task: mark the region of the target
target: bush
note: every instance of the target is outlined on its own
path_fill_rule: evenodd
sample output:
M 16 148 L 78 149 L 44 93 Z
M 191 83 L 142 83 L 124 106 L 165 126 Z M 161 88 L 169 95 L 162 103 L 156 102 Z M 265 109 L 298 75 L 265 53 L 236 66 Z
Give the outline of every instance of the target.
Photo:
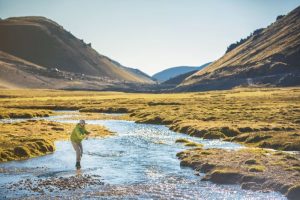
M 253 36 L 254 36 L 254 39 L 257 39 L 258 38 L 260 33 L 265 29 L 263 28 L 259 28 L 261 29 L 256 29 L 255 31 L 245 38 L 240 39 L 240 41 L 238 41 L 229 45 L 227 48 L 226 53 L 227 53 L 239 46 L 246 42 L 247 40 Z
M 276 21 L 279 20 L 285 16 L 286 15 L 279 15 L 278 17 L 277 15 Z

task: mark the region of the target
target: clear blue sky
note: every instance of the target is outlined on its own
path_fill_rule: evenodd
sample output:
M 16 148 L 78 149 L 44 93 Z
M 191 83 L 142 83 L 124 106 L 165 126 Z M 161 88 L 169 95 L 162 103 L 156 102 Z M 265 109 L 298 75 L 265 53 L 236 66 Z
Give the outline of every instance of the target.
M 277 15 L 285 14 L 300 5 L 300 0 L 80 0 L 0 0 L 0 17 L 5 18 L 15 16 L 45 16 L 57 22 L 73 33 L 77 37 L 91 43 L 93 47 L 101 54 L 108 56 L 126 66 L 137 68 L 151 75 L 166 68 L 183 65 L 198 66 L 217 59 L 223 55 L 228 45 L 244 37 L 257 28 L 265 27 L 275 21 Z

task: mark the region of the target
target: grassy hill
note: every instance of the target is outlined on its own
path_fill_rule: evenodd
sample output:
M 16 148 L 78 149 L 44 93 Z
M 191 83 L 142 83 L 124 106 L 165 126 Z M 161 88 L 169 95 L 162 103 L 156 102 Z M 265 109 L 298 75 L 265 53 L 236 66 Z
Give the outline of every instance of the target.
M 44 17 L 15 17 L 2 20 L 0 22 L 0 40 L 1 38 L 0 50 L 13 56 L 50 70 L 58 70 L 85 76 L 92 76 L 106 80 L 109 82 L 114 81 L 137 83 L 153 83 L 152 79 L 143 74 L 117 64 L 112 59 L 100 54 L 92 48 L 90 43 L 88 44 L 77 38 L 58 24 Z
M 199 71 L 185 79 L 179 86 L 178 89 L 183 90 L 188 90 L 192 91 L 197 90 L 222 89 L 227 89 L 241 85 L 266 85 L 283 86 L 300 85 L 300 6 L 287 15 L 278 17 L 276 21 L 264 29 L 259 29 L 255 31 L 247 38 L 229 47 L 227 53 L 204 69 Z
M 90 76 L 88 75 L 82 76 L 82 74 L 63 71 L 56 69 L 49 69 L 45 67 L 41 66 L 4 52 L 0 50 L 0 88 L 8 88 L 12 89 L 23 88 L 39 88 L 70 89 L 99 90 L 103 90 L 114 87 L 119 81 L 108 80 L 101 77 Z

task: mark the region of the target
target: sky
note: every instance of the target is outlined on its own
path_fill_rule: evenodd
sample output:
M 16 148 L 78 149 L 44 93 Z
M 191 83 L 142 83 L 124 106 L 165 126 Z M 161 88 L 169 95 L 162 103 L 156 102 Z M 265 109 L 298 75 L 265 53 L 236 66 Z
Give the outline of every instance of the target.
M 0 0 L 0 15 L 2 19 L 19 16 L 43 16 L 54 20 L 78 38 L 88 43 L 101 54 L 105 55 L 119 62 L 125 66 L 137 68 L 151 75 L 170 67 L 179 66 L 198 66 L 217 59 L 223 55 L 230 44 L 247 36 L 256 29 L 264 27 L 275 21 L 278 15 L 286 14 L 300 5 L 300 0 L 21 0 Z

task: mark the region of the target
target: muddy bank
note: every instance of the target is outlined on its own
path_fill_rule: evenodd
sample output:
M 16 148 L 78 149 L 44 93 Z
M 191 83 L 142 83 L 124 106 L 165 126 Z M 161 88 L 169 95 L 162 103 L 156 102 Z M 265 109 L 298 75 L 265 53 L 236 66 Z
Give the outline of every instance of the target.
M 243 189 L 268 191 L 272 190 L 280 192 L 288 197 L 288 199 L 295 199 L 299 198 L 300 192 L 300 162 L 299 158 L 289 154 L 258 149 L 244 149 L 236 151 L 231 151 L 219 149 L 209 149 L 195 148 L 178 153 L 177 155 L 181 162 L 181 166 L 185 166 L 193 168 L 196 172 L 205 173 L 203 181 L 211 181 L 220 184 L 241 184 Z

